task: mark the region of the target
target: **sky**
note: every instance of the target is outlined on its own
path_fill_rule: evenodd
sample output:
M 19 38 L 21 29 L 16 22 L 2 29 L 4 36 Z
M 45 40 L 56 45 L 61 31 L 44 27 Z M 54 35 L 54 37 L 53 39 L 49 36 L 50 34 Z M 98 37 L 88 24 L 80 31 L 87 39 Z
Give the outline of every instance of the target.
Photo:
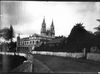
M 12 25 L 16 34 L 21 33 L 19 34 L 27 35 L 31 35 L 35 33 L 36 33 L 40 34 L 41 26 L 44 18 L 45 16 L 46 26 L 47 24 L 47 29 L 49 29 L 52 22 L 52 20 L 53 20 L 55 28 L 55 35 L 58 36 L 62 36 L 60 35 L 67 36 L 69 35 L 71 30 L 76 23 L 83 23 L 83 26 L 85 26 L 86 30 L 94 32 L 95 31 L 94 27 L 97 27 L 100 23 L 95 19 L 100 19 L 100 2 L 63 2 L 59 1 L 55 2 L 51 1 L 40 1 L 42 2 L 36 1 L 0 1 L 0 7 L 1 5 L 0 12 L 0 27 L 2 28 L 11 26 L 10 25 L 10 24 Z

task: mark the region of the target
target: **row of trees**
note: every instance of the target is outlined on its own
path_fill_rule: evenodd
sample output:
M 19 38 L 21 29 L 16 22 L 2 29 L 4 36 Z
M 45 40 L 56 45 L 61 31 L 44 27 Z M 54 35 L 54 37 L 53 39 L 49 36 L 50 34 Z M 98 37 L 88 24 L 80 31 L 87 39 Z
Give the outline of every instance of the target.
M 90 52 L 90 48 L 93 47 L 97 47 L 99 51 L 100 47 L 100 26 L 95 28 L 96 29 L 98 30 L 94 33 L 91 32 L 86 30 L 83 25 L 82 23 L 79 23 L 75 25 L 72 29 L 68 37 L 69 38 L 62 37 L 63 39 L 58 46 L 48 46 L 47 44 L 45 45 L 41 45 L 40 47 L 36 48 L 36 50 L 40 51 L 38 50 L 47 51 L 52 51 L 67 52 L 82 52 L 85 47 L 86 49 L 87 50 L 85 51 Z

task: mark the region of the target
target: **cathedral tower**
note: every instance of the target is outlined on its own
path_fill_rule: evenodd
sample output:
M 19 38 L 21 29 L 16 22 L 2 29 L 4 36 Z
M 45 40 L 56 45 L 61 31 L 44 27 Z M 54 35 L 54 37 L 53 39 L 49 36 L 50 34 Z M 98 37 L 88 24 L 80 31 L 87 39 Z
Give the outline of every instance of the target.
M 46 28 L 45 17 L 44 18 L 42 23 L 41 34 L 43 36 L 47 35 L 46 34 Z
M 50 27 L 51 32 L 51 36 L 55 36 L 54 24 L 52 19 L 52 23 Z

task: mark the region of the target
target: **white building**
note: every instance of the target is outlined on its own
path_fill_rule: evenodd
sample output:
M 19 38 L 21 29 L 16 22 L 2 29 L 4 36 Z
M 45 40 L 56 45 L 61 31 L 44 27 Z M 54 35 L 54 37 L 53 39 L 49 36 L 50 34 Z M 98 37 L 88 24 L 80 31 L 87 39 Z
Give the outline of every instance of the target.
M 21 39 L 19 35 L 17 38 L 17 51 L 21 51 L 24 52 L 22 51 L 29 52 L 31 51 L 34 50 L 34 47 L 38 47 L 39 46 L 43 43 L 45 44 L 47 42 L 55 38 L 53 37 L 45 36 L 37 35 L 39 34 L 35 34 L 33 35 L 28 37 L 22 38 Z

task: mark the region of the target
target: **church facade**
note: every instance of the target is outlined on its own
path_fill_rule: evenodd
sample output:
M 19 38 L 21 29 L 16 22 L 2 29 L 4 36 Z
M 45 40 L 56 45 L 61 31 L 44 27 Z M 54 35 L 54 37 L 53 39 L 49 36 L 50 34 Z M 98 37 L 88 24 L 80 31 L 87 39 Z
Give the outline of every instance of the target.
M 20 34 L 17 38 L 17 46 L 16 50 L 20 52 L 22 51 L 23 53 L 23 51 L 26 52 L 30 52 L 35 49 L 34 48 L 34 47 L 38 47 L 42 44 L 45 44 L 49 41 L 54 39 L 55 38 L 55 34 L 53 20 L 52 22 L 49 30 L 46 29 L 46 27 L 45 18 L 44 18 L 42 23 L 41 32 L 40 30 L 40 35 L 38 34 L 34 34 L 28 37 L 22 38 L 20 38 Z
M 49 36 L 54 37 L 55 36 L 55 32 L 54 28 L 53 19 L 50 27 L 51 28 L 47 30 L 46 28 L 46 24 L 45 19 L 44 17 L 42 24 L 41 31 L 41 35 L 44 36 Z

